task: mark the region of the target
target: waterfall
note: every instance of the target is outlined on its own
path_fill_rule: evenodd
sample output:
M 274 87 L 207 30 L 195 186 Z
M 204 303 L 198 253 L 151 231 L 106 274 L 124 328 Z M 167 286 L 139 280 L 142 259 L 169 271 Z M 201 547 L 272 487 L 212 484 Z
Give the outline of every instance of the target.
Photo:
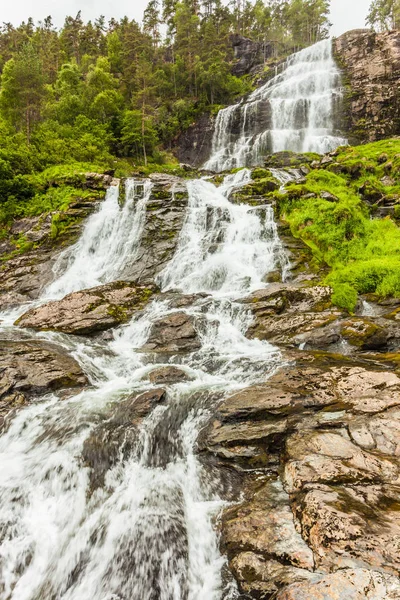
M 153 186 L 149 180 L 139 181 L 128 179 L 125 184 L 125 201 L 121 207 L 119 198 L 120 194 L 119 186 L 110 187 L 99 211 L 95 213 L 88 219 L 83 232 L 78 242 L 61 254 L 54 267 L 54 272 L 61 275 L 46 289 L 44 294 L 45 298 L 61 298 L 71 292 L 92 287 L 124 277 L 129 270 L 129 265 L 134 262 L 145 220 L 146 205 Z
M 191 305 L 178 309 L 194 319 L 202 347 L 193 353 L 169 357 L 139 351 L 144 345 L 154 322 L 177 311 L 167 299 L 155 300 L 130 323 L 114 331 L 112 340 L 105 342 L 50 333 L 33 334 L 68 348 L 90 378 L 92 387 L 62 402 L 53 394 L 19 412 L 0 439 L 0 558 L 0 594 L 3 600 L 182 600 L 220 600 L 237 597 L 231 583 L 224 584 L 221 573 L 224 563 L 212 521 L 224 505 L 224 495 L 216 466 L 200 461 L 194 450 L 199 431 L 209 418 L 218 397 L 267 378 L 281 363 L 280 353 L 270 344 L 244 337 L 252 318 L 245 306 L 234 300 L 263 285 L 263 278 L 271 269 L 285 268 L 286 260 L 269 207 L 236 206 L 228 200 L 232 191 L 249 181 L 247 169 L 226 178 L 220 188 L 204 180 L 188 182 L 189 203 L 176 254 L 159 278 L 162 289 L 176 289 L 177 293 L 204 292 Z M 64 255 L 64 271 L 44 294 L 56 296 L 117 277 L 134 257 L 143 222 L 149 183 L 140 192 L 137 184 L 128 183 L 125 206 L 118 206 L 118 189 L 111 189 L 99 212 L 90 217 L 78 243 Z M 120 456 L 106 473 L 104 485 L 90 493 L 90 469 L 83 460 L 84 445 L 99 427 L 110 424 L 110 405 L 117 407 L 134 393 L 153 387 L 148 378 L 152 368 L 163 365 L 179 365 L 191 379 L 168 387 L 167 401 L 157 406 L 138 427 L 121 439 Z M 133 436 L 128 454 L 123 449 Z
M 310 152 L 325 153 L 339 146 L 348 143 L 346 139 L 335 130 L 334 111 L 342 96 L 340 72 L 335 63 L 332 54 L 332 42 L 328 38 L 289 57 L 280 73 L 239 103 L 221 110 L 217 116 L 213 138 L 211 156 L 203 168 L 216 171 L 229 170 L 236 167 L 258 165 L 265 154 L 286 150 L 298 152 Z

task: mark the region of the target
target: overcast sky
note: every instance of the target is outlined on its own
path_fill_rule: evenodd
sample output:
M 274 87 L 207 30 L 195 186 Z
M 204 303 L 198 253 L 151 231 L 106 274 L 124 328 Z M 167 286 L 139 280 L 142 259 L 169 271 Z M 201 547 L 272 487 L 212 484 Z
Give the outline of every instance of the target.
M 84 20 L 93 19 L 102 14 L 108 18 L 113 17 L 118 18 L 126 15 L 137 20 L 141 20 L 143 12 L 148 0 L 67 0 L 11 0 L 0 0 L 0 22 L 10 22 L 16 25 L 31 16 L 36 20 L 41 20 L 51 14 L 56 25 L 61 26 L 66 15 L 75 15 L 81 9 Z M 331 0 L 332 7 L 331 20 L 333 24 L 332 35 L 338 35 L 351 29 L 364 27 L 365 19 L 371 0 Z

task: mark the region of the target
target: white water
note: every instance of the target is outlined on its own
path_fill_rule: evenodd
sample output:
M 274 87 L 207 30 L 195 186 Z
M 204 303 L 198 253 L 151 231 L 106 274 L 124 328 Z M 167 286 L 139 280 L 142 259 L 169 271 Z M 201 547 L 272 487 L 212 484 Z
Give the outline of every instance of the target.
M 252 318 L 244 307 L 233 300 L 261 285 L 264 274 L 286 263 L 270 210 L 231 205 L 227 198 L 231 190 L 247 181 L 247 171 L 231 176 L 219 190 L 203 180 L 189 183 L 189 207 L 175 257 L 159 279 L 165 289 L 174 287 L 184 292 L 206 291 L 210 294 L 184 310 L 197 319 L 202 348 L 186 356 L 165 357 L 137 352 L 147 340 L 152 322 L 174 311 L 165 300 L 152 302 L 138 319 L 117 330 L 108 344 L 56 334 L 40 334 L 67 349 L 76 357 L 90 378 L 93 387 L 68 400 L 61 401 L 52 395 L 20 412 L 0 439 L 0 593 L 2 600 L 219 600 L 236 595 L 222 584 L 221 573 L 223 562 L 212 520 L 224 504 L 219 472 L 199 460 L 194 450 L 199 429 L 207 421 L 210 407 L 215 403 L 212 392 L 226 393 L 267 378 L 280 363 L 279 353 L 267 343 L 244 337 Z M 134 208 L 118 208 L 115 190 L 111 191 L 98 214 L 90 218 L 78 244 L 71 251 L 66 269 L 49 289 L 55 296 L 89 284 L 113 280 L 135 252 L 144 212 L 138 205 L 129 224 L 120 216 Z M 136 390 L 152 388 L 146 376 L 157 364 L 179 364 L 194 380 L 169 387 L 167 402 L 154 409 L 140 427 L 132 450 L 125 456 L 123 443 L 117 463 L 106 472 L 104 485 L 90 493 L 90 470 L 81 459 L 84 442 L 97 427 L 107 431 L 111 402 L 116 406 Z M 126 438 L 136 429 L 127 427 Z M 106 250 L 98 248 L 105 242 Z
M 110 187 L 99 211 L 93 214 L 88 220 L 82 235 L 77 243 L 61 254 L 54 267 L 54 273 L 60 275 L 44 292 L 45 298 L 61 298 L 71 292 L 107 283 L 123 277 L 135 258 L 135 251 L 138 247 L 145 220 L 146 203 L 150 195 L 152 186 L 149 180 L 139 181 L 128 179 L 125 186 L 125 202 L 120 207 L 119 198 L 119 186 Z
M 243 101 L 220 111 L 217 117 L 213 139 L 211 156 L 203 168 L 216 171 L 228 170 L 235 167 L 257 165 L 267 153 L 288 150 L 298 152 L 310 152 L 325 153 L 348 142 L 334 127 L 334 110 L 342 98 L 340 73 L 333 59 L 331 40 L 324 40 L 289 57 L 282 71 Z

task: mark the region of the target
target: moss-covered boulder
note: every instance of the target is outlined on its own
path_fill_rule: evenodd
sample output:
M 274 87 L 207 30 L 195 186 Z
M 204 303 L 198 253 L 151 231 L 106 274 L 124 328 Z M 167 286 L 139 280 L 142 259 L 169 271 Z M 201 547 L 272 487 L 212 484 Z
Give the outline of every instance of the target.
M 342 337 L 351 345 L 361 350 L 379 350 L 383 349 L 387 346 L 388 338 L 388 331 L 368 318 L 362 317 L 353 317 L 341 323 L 340 332 Z

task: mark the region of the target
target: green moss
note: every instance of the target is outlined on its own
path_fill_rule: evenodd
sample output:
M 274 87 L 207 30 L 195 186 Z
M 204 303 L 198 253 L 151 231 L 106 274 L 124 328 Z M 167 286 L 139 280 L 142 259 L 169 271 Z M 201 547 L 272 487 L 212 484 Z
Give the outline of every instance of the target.
M 303 240 L 311 249 L 316 259 L 332 268 L 325 280 L 333 289 L 332 301 L 338 306 L 353 312 L 359 293 L 374 293 L 382 297 L 390 295 L 400 298 L 400 229 L 391 218 L 371 220 L 369 207 L 363 200 L 363 194 L 369 195 L 369 203 L 373 193 L 387 198 L 397 190 L 398 184 L 386 186 L 379 179 L 384 176 L 384 166 L 389 161 L 393 162 L 392 169 L 397 168 L 400 140 L 387 140 L 359 147 L 339 149 L 336 160 L 346 167 L 346 172 L 339 174 L 319 168 L 307 175 L 305 185 L 289 185 L 287 196 L 279 199 L 277 205 L 279 214 L 289 225 L 294 236 Z M 325 190 L 338 198 L 339 202 L 331 202 L 320 197 Z M 382 153 L 387 154 L 388 161 L 383 162 Z M 376 175 L 370 176 L 372 170 Z

